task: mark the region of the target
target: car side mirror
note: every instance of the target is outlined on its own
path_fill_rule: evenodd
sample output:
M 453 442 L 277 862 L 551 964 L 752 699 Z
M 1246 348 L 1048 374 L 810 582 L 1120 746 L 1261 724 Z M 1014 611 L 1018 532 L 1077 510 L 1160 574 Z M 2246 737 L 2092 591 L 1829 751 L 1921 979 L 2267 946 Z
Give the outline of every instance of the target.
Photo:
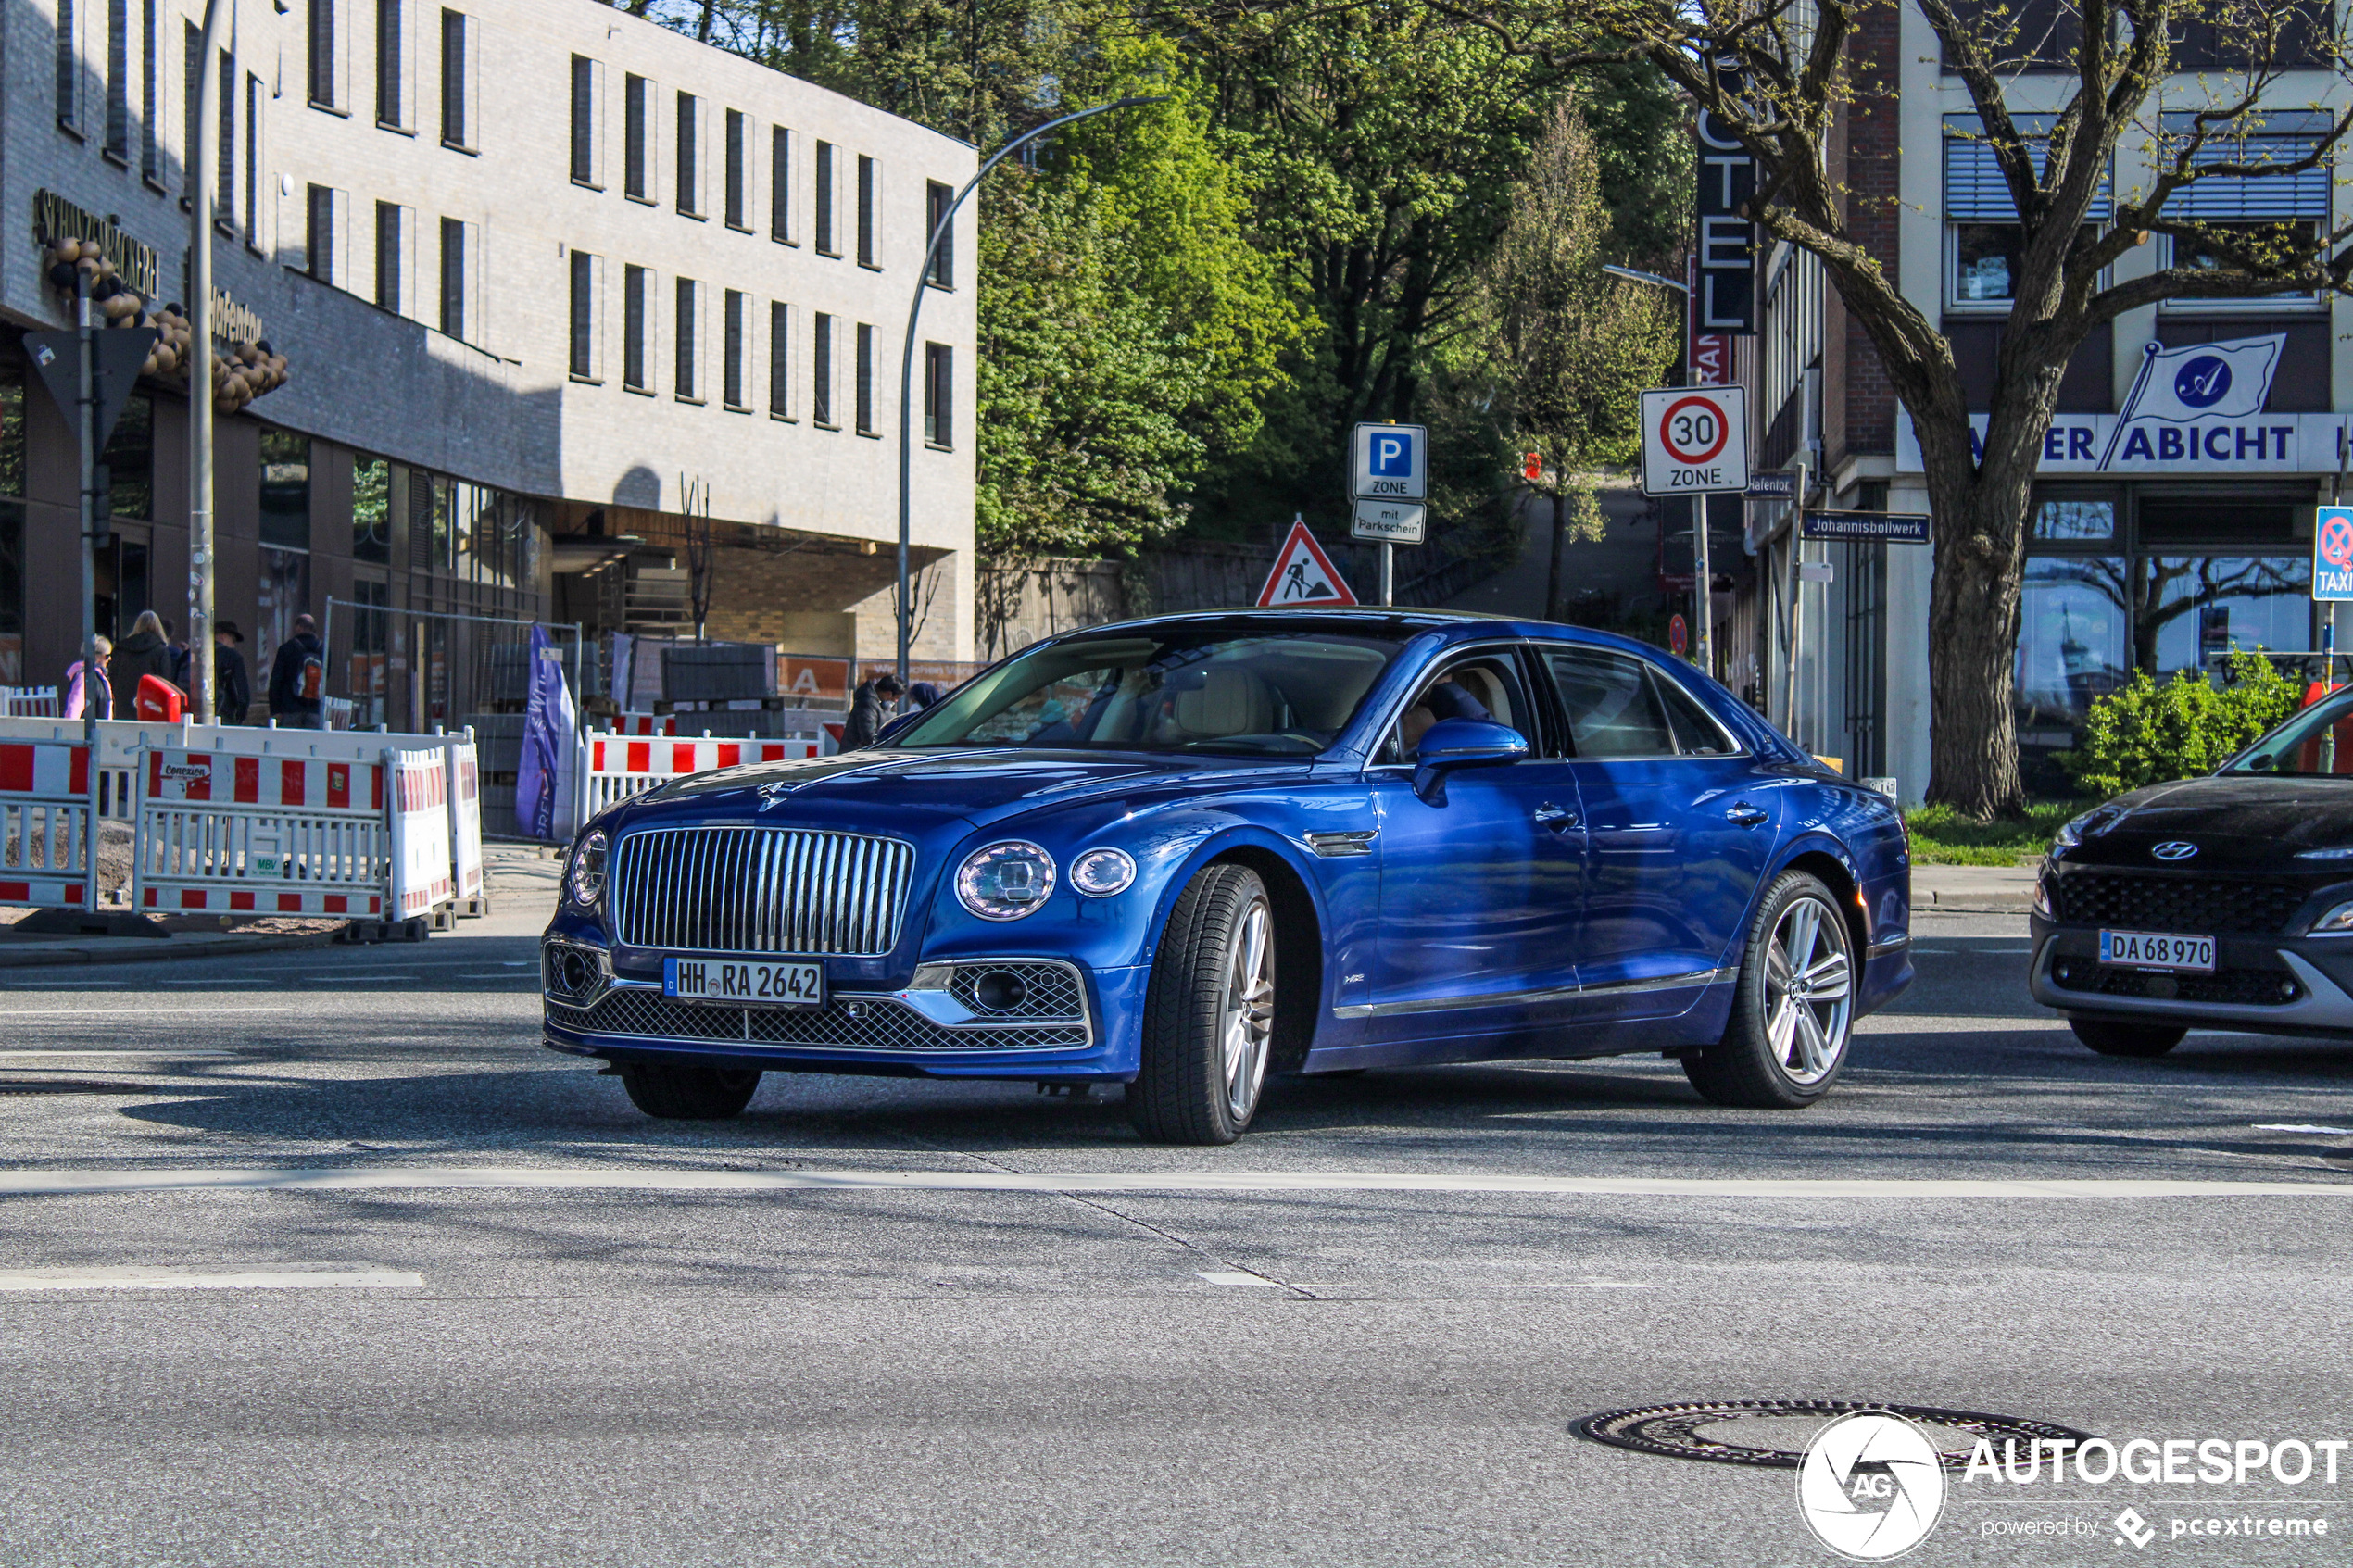
M 1414 789 L 1418 797 L 1434 807 L 1445 804 L 1444 782 L 1446 774 L 1458 769 L 1507 764 L 1529 756 L 1529 746 L 1520 733 L 1506 725 L 1488 720 L 1451 719 L 1439 721 L 1425 733 L 1417 748 Z

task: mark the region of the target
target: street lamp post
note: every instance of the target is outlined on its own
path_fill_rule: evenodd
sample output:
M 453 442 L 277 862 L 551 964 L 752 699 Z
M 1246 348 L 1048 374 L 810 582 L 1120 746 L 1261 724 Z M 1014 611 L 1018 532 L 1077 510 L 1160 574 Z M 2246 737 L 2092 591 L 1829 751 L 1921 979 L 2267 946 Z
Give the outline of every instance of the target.
M 1054 119 L 1008 142 L 982 164 L 975 175 L 955 196 L 935 224 L 915 282 L 903 346 L 900 441 L 897 583 L 897 675 L 902 689 L 908 684 L 912 613 L 910 576 L 912 368 L 920 314 L 939 247 L 951 228 L 957 211 L 981 182 L 1002 160 L 1022 146 L 1060 127 L 1108 111 L 1164 102 L 1167 95 L 1133 95 Z
M 1703 671 L 1713 676 L 1712 621 L 1712 569 L 1708 535 L 1707 495 L 1693 495 L 1695 574 L 1693 645 L 1697 663 Z M 1609 275 L 1674 291 L 1684 297 L 1688 329 L 1690 286 L 1663 275 L 1612 264 L 1603 264 L 1602 270 Z
M 198 723 L 214 722 L 216 689 L 212 632 L 216 577 L 214 538 L 214 395 L 212 383 L 212 236 L 215 219 L 214 166 L 218 158 L 218 43 L 223 10 L 233 9 L 234 0 L 207 0 L 193 87 L 192 121 L 195 132 L 185 176 L 190 196 L 189 314 L 191 332 L 188 354 L 190 526 L 189 642 Z

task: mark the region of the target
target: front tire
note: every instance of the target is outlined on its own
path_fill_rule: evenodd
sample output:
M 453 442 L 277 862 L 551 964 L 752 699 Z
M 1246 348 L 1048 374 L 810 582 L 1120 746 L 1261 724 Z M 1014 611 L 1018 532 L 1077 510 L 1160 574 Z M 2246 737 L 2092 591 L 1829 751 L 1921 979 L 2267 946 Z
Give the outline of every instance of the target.
M 1790 872 L 1774 882 L 1752 920 L 1730 1016 L 1721 1041 L 1682 1058 L 1687 1077 L 1703 1097 L 1719 1106 L 1755 1109 L 1797 1109 L 1812 1104 L 1827 1093 L 1843 1068 L 1850 1037 L 1856 966 L 1851 933 L 1836 898 L 1821 882 L 1804 872 Z
M 740 1113 L 752 1098 L 762 1074 L 758 1069 L 734 1070 L 689 1065 L 652 1064 L 623 1064 L 619 1072 L 630 1100 L 643 1112 L 658 1119 L 711 1121 L 730 1119 Z
M 2187 1035 L 2186 1026 L 2181 1026 L 2082 1019 L 2070 1019 L 2070 1029 L 2083 1045 L 2101 1055 L 2124 1058 L 2153 1058 L 2169 1052 Z
M 1146 1142 L 1217 1146 L 1232 1142 L 1247 1128 L 1257 1108 L 1271 1051 L 1277 957 L 1271 900 L 1262 878 L 1245 866 L 1221 862 L 1200 872 L 1179 896 L 1163 936 L 1148 985 L 1139 1073 L 1126 1094 L 1130 1121 Z

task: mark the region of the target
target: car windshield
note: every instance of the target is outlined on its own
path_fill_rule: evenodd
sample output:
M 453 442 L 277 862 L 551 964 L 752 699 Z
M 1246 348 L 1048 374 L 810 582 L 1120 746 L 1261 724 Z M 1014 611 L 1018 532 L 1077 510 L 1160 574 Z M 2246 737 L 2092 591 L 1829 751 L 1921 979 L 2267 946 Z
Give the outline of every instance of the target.
M 2353 694 L 2319 703 L 2300 712 L 2224 765 L 2221 771 L 2232 774 L 2255 773 L 2284 775 L 2353 777 Z
M 1347 726 L 1364 698 L 1402 646 L 1401 640 L 1325 629 L 1236 633 L 1230 625 L 1206 624 L 1067 639 L 1026 652 L 977 678 L 941 702 L 889 744 L 912 747 L 975 746 L 1308 756 L 1326 750 Z

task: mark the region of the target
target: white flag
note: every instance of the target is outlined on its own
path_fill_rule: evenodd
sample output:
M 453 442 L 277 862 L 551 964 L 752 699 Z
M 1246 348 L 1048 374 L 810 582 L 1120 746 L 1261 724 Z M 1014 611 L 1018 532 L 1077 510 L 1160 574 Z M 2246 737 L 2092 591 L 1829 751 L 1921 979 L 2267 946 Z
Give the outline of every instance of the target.
M 2120 428 L 2139 418 L 2185 423 L 2203 419 L 2236 420 L 2261 414 L 2285 338 L 2283 333 L 2153 350 L 2118 422 Z

